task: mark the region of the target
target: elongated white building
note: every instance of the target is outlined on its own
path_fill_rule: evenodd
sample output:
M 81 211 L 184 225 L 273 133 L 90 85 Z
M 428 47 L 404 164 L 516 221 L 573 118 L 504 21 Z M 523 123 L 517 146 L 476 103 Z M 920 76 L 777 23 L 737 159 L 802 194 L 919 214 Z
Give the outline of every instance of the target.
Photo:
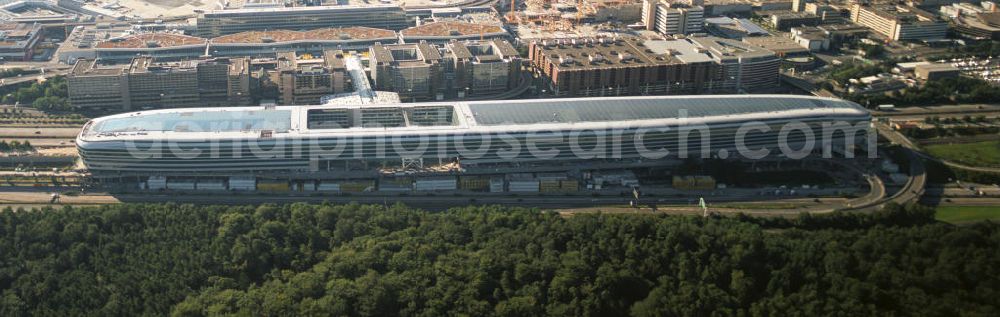
M 425 160 L 463 165 L 542 164 L 586 164 L 590 162 L 645 161 L 686 157 L 749 157 L 790 155 L 787 150 L 810 152 L 805 145 L 820 149 L 822 144 L 852 144 L 867 132 L 870 116 L 865 109 L 849 101 L 807 96 L 775 95 L 717 95 L 446 102 L 367 106 L 345 105 L 168 109 L 127 113 L 94 119 L 86 125 L 76 141 L 85 166 L 96 176 L 135 175 L 253 175 L 270 174 L 321 175 L 328 172 L 351 170 L 352 166 L 383 166 Z

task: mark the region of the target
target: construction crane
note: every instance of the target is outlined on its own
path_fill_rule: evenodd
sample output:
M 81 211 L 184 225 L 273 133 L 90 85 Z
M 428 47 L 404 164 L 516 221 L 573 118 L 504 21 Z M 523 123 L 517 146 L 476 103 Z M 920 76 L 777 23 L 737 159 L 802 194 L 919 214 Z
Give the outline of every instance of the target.
M 582 0 L 577 0 L 576 5 L 576 16 L 575 14 L 576 19 L 575 24 L 578 25 L 580 24 L 581 12 L 583 8 Z
M 510 11 L 508 21 L 515 21 L 516 17 L 516 0 L 511 0 L 510 7 Z

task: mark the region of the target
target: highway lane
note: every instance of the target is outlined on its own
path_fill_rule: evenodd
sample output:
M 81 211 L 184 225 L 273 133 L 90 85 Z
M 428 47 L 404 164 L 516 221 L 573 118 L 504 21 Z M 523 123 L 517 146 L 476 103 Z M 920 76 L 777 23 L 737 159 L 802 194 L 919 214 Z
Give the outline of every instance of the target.
M 990 116 L 1000 114 L 1000 104 L 963 104 L 961 105 L 944 105 L 920 107 L 907 107 L 897 108 L 891 111 L 880 111 L 876 110 L 872 111 L 872 115 L 879 117 L 908 118 L 917 118 L 922 119 L 928 116 L 942 116 L 946 117 L 950 115 L 962 116 L 967 115 L 973 116 L 984 115 Z
M 916 145 L 904 136 L 881 124 L 876 124 L 877 131 L 893 143 L 901 145 L 906 152 L 910 165 L 910 169 L 909 173 L 910 177 L 905 185 L 887 201 L 903 204 L 917 200 L 924 192 L 926 184 L 926 171 L 922 160 L 919 159 L 921 153 L 917 149 Z
M 120 194 L 90 193 L 82 195 L 62 195 L 60 203 L 72 205 L 92 205 L 124 203 L 160 203 L 169 201 L 198 204 L 212 204 L 235 205 L 271 203 L 279 204 L 301 202 L 319 203 L 324 202 L 343 204 L 355 202 L 365 204 L 381 204 L 390 205 L 399 202 L 411 206 L 432 210 L 440 210 L 473 204 L 478 205 L 498 205 L 550 209 L 585 208 L 628 208 L 630 197 L 610 196 L 592 197 L 570 196 L 498 196 L 465 194 L 460 196 L 442 193 L 434 196 L 422 195 L 379 195 L 370 193 L 349 195 L 331 195 L 313 196 L 273 194 L 267 195 L 223 192 L 213 195 L 153 194 Z M 735 197 L 708 197 L 710 210 L 722 212 L 741 212 L 750 213 L 759 212 L 793 214 L 827 210 L 844 203 L 843 198 L 821 198 L 817 204 L 815 198 L 793 197 L 773 198 L 766 201 L 755 194 Z M 46 191 L 32 188 L 22 189 L 7 188 L 0 190 L 0 205 L 21 205 L 46 204 L 51 199 L 50 192 L 63 192 L 68 189 L 51 188 Z M 652 205 L 661 206 L 656 209 L 668 210 L 672 209 L 685 210 L 700 208 L 691 201 L 697 201 L 697 197 L 663 197 L 642 199 L 639 204 L 648 210 Z M 792 209 L 773 208 L 781 205 L 796 206 Z M 742 208 L 733 208 L 736 204 Z
M 23 126 L 5 126 L 0 128 L 0 137 L 5 138 L 26 138 L 30 139 L 35 138 L 50 138 L 75 139 L 81 129 L 77 127 L 49 127 Z
M 43 74 L 32 74 L 15 77 L 11 77 L 5 78 L 0 79 L 0 87 L 11 85 L 15 85 L 28 82 L 34 81 L 38 81 L 40 82 L 52 77 L 57 76 L 65 75 L 69 73 L 69 69 L 56 69 L 58 70 L 47 71 Z
M 74 139 L 70 138 L 14 138 L 0 137 L 0 141 L 10 142 L 15 141 L 21 142 L 28 141 L 36 148 L 61 147 L 70 147 L 74 146 Z

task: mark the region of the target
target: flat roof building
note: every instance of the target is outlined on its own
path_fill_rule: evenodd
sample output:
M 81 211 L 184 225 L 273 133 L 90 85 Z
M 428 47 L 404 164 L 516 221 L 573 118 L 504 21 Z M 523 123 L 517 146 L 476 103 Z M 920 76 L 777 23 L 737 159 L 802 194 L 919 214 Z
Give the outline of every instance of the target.
M 482 41 L 453 41 L 445 45 L 446 73 L 447 98 L 486 97 L 514 89 L 521 81 L 521 59 L 518 52 L 508 41 L 500 39 Z
M 510 34 L 500 25 L 479 24 L 456 21 L 441 21 L 439 22 L 432 22 L 413 27 L 400 31 L 400 36 L 404 43 L 416 43 L 421 41 L 425 41 L 435 44 L 444 44 L 454 40 L 475 40 L 504 39 L 510 39 Z
M 67 77 L 67 86 L 70 104 L 75 107 L 84 108 L 100 108 L 110 110 L 125 110 L 170 107 L 187 107 L 217 105 L 238 105 L 249 100 L 249 60 L 244 58 L 224 59 L 214 59 L 177 62 L 156 62 L 152 57 L 137 57 L 128 64 L 107 65 L 92 59 L 79 59 Z
M 96 46 L 100 43 L 115 38 L 121 38 L 129 36 L 134 33 L 132 26 L 126 23 L 99 23 L 94 25 L 85 25 L 75 26 L 69 34 L 64 42 L 57 50 L 58 60 L 64 63 L 71 64 L 75 63 L 78 59 L 97 59 Z
M 369 51 L 369 67 L 373 86 L 375 90 L 397 92 L 403 101 L 444 100 L 447 87 L 444 84 L 444 64 L 443 57 L 437 47 L 429 43 L 423 41 L 418 43 L 385 45 L 378 43 L 372 46 Z
M 693 2 L 689 3 L 671 2 L 664 0 L 644 0 L 642 10 L 642 21 L 646 29 L 668 35 L 697 33 L 702 31 L 705 18 L 705 8 Z
M 743 92 L 765 91 L 777 87 L 779 83 L 779 77 L 781 57 L 769 49 L 734 40 L 715 37 L 693 37 L 689 39 L 698 45 L 720 67 L 719 74 L 723 79 L 720 84 L 716 84 L 711 90 L 726 92 L 730 91 Z M 761 37 L 750 37 L 743 40 L 759 39 Z
M 776 86 L 780 61 L 773 52 L 737 41 L 713 37 L 698 37 L 657 41 L 642 41 L 636 38 L 614 39 L 589 39 L 533 41 L 529 47 L 529 56 L 534 67 L 542 74 L 551 93 L 556 96 L 589 96 L 659 94 L 720 93 L 769 88 Z
M 270 78 L 276 78 L 279 91 L 281 104 L 288 105 L 295 105 L 318 104 L 324 96 L 343 93 L 351 90 L 351 83 L 350 76 L 347 72 L 344 59 L 344 51 L 325 51 L 320 57 L 297 55 L 293 52 L 279 53 L 277 57 L 278 63 L 274 75 Z
M 106 61 L 124 62 L 140 56 L 153 57 L 159 60 L 176 60 L 197 58 L 206 54 L 207 41 L 201 38 L 179 34 L 160 32 L 162 33 L 145 33 L 107 39 L 99 42 L 94 47 L 97 58 Z
M 996 41 L 1000 40 L 1000 12 L 979 12 L 973 14 L 960 16 L 953 18 L 954 26 L 955 31 L 964 36 L 976 39 L 987 39 Z
M 777 132 L 785 124 L 797 122 L 816 135 L 823 134 L 825 125 L 846 122 L 850 128 L 831 136 L 831 144 L 856 144 L 860 135 L 868 135 L 870 114 L 857 104 L 837 99 L 787 95 L 716 95 L 708 96 L 663 96 L 444 102 L 368 106 L 342 105 L 169 109 L 120 114 L 91 120 L 82 130 L 76 142 L 84 164 L 96 178 L 144 177 L 276 177 L 309 181 L 342 178 L 351 165 L 375 165 L 412 160 L 434 160 L 464 165 L 522 163 L 561 165 L 568 162 L 583 164 L 613 159 L 624 164 L 638 160 L 680 161 L 679 153 L 694 156 L 720 152 L 739 153 L 738 146 L 773 150 L 776 157 L 779 145 L 799 149 L 805 138 L 782 138 Z M 750 122 L 764 122 L 772 132 L 750 132 L 743 144 L 735 126 Z M 682 141 L 679 130 L 702 125 L 712 133 Z M 609 144 L 583 156 L 576 147 L 593 148 L 577 143 L 581 141 Z M 184 149 L 213 147 L 194 156 L 175 149 L 180 141 Z M 594 131 L 617 131 L 598 135 Z M 666 154 L 650 157 L 666 150 Z
M 533 41 L 529 47 L 529 57 L 535 69 L 542 74 L 550 94 L 558 97 L 581 96 L 604 96 L 660 94 L 678 94 L 701 93 L 709 82 L 722 79 L 717 73 L 716 66 L 710 57 L 697 51 L 697 47 L 688 40 L 654 41 L 643 42 L 636 38 L 610 39 L 582 39 Z
M 768 36 L 766 37 L 750 37 L 742 39 L 743 42 L 752 46 L 764 49 L 771 52 L 777 56 L 783 58 L 801 56 L 809 56 L 809 49 L 800 45 L 792 38 L 781 36 Z
M 41 25 L 36 23 L 4 23 L 0 25 L 0 58 L 9 61 L 30 61 L 33 55 L 36 46 L 42 34 Z
M 961 72 L 958 68 L 951 64 L 947 63 L 928 63 L 914 66 L 914 73 L 916 77 L 924 80 L 931 81 L 947 78 L 952 78 L 960 76 Z
M 209 53 L 213 56 L 263 56 L 272 57 L 282 52 L 311 53 L 319 55 L 326 50 L 366 50 L 376 43 L 394 43 L 398 41 L 396 32 L 390 30 L 364 27 L 345 27 L 341 28 L 325 28 L 307 31 L 278 30 L 260 31 L 250 31 L 220 36 L 209 40 Z
M 948 23 L 942 20 L 936 15 L 914 7 L 897 5 L 868 5 L 854 4 L 851 10 L 851 21 L 863 25 L 888 39 L 896 41 L 911 40 L 928 40 L 943 39 L 947 33 Z
M 742 18 L 718 17 L 714 17 L 705 19 L 707 31 L 711 34 L 721 36 L 727 38 L 740 38 L 752 36 L 766 36 L 771 34 L 748 19 Z
M 814 26 L 819 25 L 822 21 L 820 17 L 814 14 L 806 12 L 769 12 L 770 17 L 769 21 L 774 28 L 783 31 L 788 31 L 791 27 L 808 26 Z
M 258 8 L 210 11 L 199 15 L 197 19 L 197 35 L 204 37 L 213 37 L 249 31 L 258 31 L 282 29 L 289 30 L 309 30 L 334 27 L 367 27 L 394 30 L 399 30 L 405 28 L 410 24 L 403 9 L 396 5 L 338 5 L 336 6 L 315 6 L 268 8 Z

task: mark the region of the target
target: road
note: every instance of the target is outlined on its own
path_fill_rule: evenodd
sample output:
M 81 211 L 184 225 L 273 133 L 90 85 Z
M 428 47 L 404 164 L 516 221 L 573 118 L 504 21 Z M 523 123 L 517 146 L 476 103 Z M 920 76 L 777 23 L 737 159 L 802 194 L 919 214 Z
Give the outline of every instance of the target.
M 5 138 L 28 138 L 26 139 L 43 138 L 75 139 L 81 128 L 75 127 L 70 128 L 68 127 L 36 127 L 32 126 L 18 127 L 5 126 L 7 127 L 0 127 L 0 137 Z
M 595 197 L 563 196 L 497 196 L 468 194 L 460 196 L 442 194 L 433 196 L 423 195 L 411 195 L 407 196 L 367 194 L 310 196 L 273 194 L 269 195 L 251 194 L 241 194 L 225 192 L 217 195 L 147 194 L 118 194 L 90 193 L 83 195 L 62 195 L 59 203 L 67 205 L 94 205 L 124 203 L 149 203 L 169 201 L 181 201 L 185 203 L 236 205 L 271 203 L 281 204 L 299 202 L 319 203 L 324 202 L 343 204 L 355 202 L 363 204 L 392 204 L 399 202 L 411 206 L 431 210 L 442 210 L 471 204 L 515 206 L 548 209 L 628 209 L 630 197 L 609 196 Z M 818 203 L 812 198 L 789 198 L 761 201 L 749 201 L 761 197 L 741 197 L 729 199 L 715 196 L 710 204 L 710 210 L 717 212 L 740 212 L 749 213 L 762 212 L 770 214 L 797 214 L 805 211 L 826 210 L 828 204 L 843 204 L 844 198 L 824 198 Z M 52 197 L 50 192 L 30 189 L 17 190 L 8 188 L 0 190 L 0 205 L 5 206 L 32 205 L 47 205 Z M 667 197 L 655 199 L 648 199 L 641 203 L 644 209 L 656 204 L 659 211 L 700 211 L 699 206 L 690 204 L 691 198 L 685 197 Z M 793 209 L 772 208 L 779 205 L 793 205 L 802 207 Z M 63 192 L 53 188 L 51 192 Z
M 15 77 L 12 77 L 0 79 L 0 87 L 12 85 L 16 85 L 28 82 L 35 81 L 43 81 L 49 78 L 57 76 L 65 75 L 69 73 L 69 69 L 57 69 L 53 70 L 48 70 L 41 74 L 32 74 Z
M 32 138 L 34 139 L 16 138 L 0 137 L 0 141 L 10 142 L 13 141 L 17 141 L 21 142 L 26 141 L 30 142 L 33 147 L 38 148 L 61 147 L 70 147 L 74 146 L 74 139 L 70 138 Z
M 922 160 L 918 159 L 922 154 L 913 142 L 901 134 L 882 124 L 876 124 L 877 131 L 893 143 L 901 145 L 906 152 L 909 160 L 910 169 L 909 173 L 910 177 L 906 184 L 894 195 L 886 202 L 894 202 L 899 204 L 903 204 L 917 200 L 924 192 L 926 184 L 926 171 Z
M 891 111 L 880 111 L 876 110 L 872 111 L 872 115 L 878 117 L 889 117 L 899 119 L 911 119 L 922 120 L 928 116 L 955 117 L 959 117 L 967 115 L 972 116 L 976 116 L 983 115 L 988 117 L 1000 115 L 1000 104 L 964 104 L 960 105 L 948 105 L 908 107 L 897 108 Z

